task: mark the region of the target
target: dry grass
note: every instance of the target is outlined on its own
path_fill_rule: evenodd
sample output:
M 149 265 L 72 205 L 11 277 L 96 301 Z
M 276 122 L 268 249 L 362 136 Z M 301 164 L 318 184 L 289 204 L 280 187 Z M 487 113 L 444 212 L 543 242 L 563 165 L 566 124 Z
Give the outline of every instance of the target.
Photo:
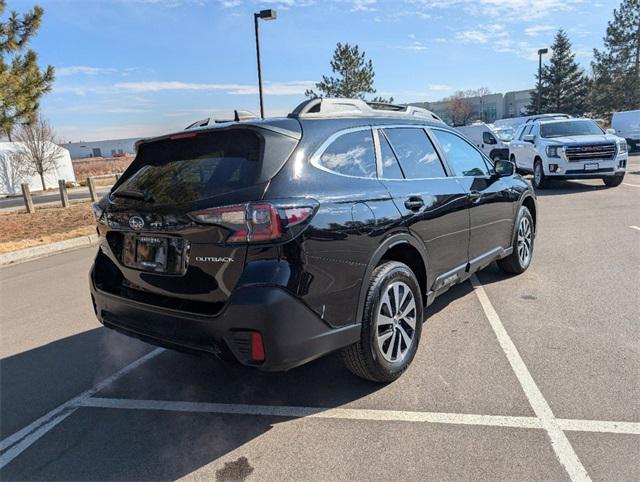
M 124 158 L 105 159 L 103 158 L 95 158 L 80 160 L 74 160 L 73 163 L 74 172 L 77 180 L 82 182 L 91 176 L 97 176 L 120 173 L 126 169 L 132 161 L 134 157 L 126 157 Z
M 73 204 L 68 208 L 55 207 L 37 208 L 35 213 L 31 214 L 24 212 L 14 212 L 0 215 L 0 253 L 4 253 L 35 246 L 95 233 L 95 224 L 90 202 L 79 202 Z

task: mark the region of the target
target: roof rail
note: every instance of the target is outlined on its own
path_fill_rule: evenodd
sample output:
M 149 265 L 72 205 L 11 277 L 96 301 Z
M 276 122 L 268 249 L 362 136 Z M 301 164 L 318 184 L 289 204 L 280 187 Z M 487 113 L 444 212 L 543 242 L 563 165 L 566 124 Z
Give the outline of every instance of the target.
M 419 118 L 432 120 L 443 122 L 439 117 L 429 110 L 420 107 L 410 106 L 380 102 L 366 102 L 360 99 L 332 98 L 314 98 L 303 102 L 296 107 L 287 117 L 296 118 L 302 117 L 309 118 L 317 118 L 341 116 L 351 117 L 356 116 L 385 116 Z
M 246 110 L 234 110 L 234 118 L 226 120 L 224 119 L 216 119 L 208 118 L 197 121 L 187 126 L 185 130 L 201 127 L 207 126 L 211 123 L 218 123 L 239 122 L 241 121 L 259 119 L 254 113 Z

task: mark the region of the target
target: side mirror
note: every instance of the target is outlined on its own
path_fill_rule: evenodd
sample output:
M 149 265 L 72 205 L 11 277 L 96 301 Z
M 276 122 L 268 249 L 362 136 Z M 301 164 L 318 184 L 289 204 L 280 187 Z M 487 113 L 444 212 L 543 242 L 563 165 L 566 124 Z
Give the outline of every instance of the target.
M 494 164 L 495 173 L 499 177 L 507 177 L 512 176 L 515 172 L 515 165 L 511 161 L 505 160 L 496 160 Z
M 616 135 L 616 131 L 615 129 L 609 128 L 610 129 L 606 129 L 606 134 L 611 135 Z
M 528 134 L 524 136 L 523 139 L 525 142 L 528 142 L 533 144 L 535 141 L 535 136 L 531 134 Z

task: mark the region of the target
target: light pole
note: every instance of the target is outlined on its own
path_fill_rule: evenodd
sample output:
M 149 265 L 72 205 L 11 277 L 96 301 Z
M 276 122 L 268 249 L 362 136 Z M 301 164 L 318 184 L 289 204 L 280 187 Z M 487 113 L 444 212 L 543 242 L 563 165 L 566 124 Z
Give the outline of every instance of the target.
M 538 83 L 537 107 L 537 113 L 540 114 L 541 106 L 541 99 L 542 77 L 542 55 L 548 53 L 548 48 L 538 49 L 539 62 Z
M 266 9 L 254 14 L 255 37 L 256 47 L 257 63 L 258 75 L 259 96 L 260 106 L 260 112 L 261 118 L 264 118 L 263 89 L 262 86 L 262 79 L 261 66 L 259 42 L 259 19 L 268 20 L 276 20 L 276 11 L 272 9 Z

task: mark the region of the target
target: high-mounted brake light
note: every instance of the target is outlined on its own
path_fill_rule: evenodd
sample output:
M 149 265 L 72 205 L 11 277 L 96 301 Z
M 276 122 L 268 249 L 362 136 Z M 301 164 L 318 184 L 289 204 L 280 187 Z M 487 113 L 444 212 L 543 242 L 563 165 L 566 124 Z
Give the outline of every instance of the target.
M 310 206 L 291 206 L 281 207 L 273 203 L 250 203 L 246 204 L 227 206 L 207 209 L 191 213 L 190 216 L 199 223 L 217 225 L 228 229 L 230 233 L 225 241 L 229 243 L 262 242 L 276 240 L 283 238 L 289 229 L 306 221 L 313 215 L 314 208 Z

